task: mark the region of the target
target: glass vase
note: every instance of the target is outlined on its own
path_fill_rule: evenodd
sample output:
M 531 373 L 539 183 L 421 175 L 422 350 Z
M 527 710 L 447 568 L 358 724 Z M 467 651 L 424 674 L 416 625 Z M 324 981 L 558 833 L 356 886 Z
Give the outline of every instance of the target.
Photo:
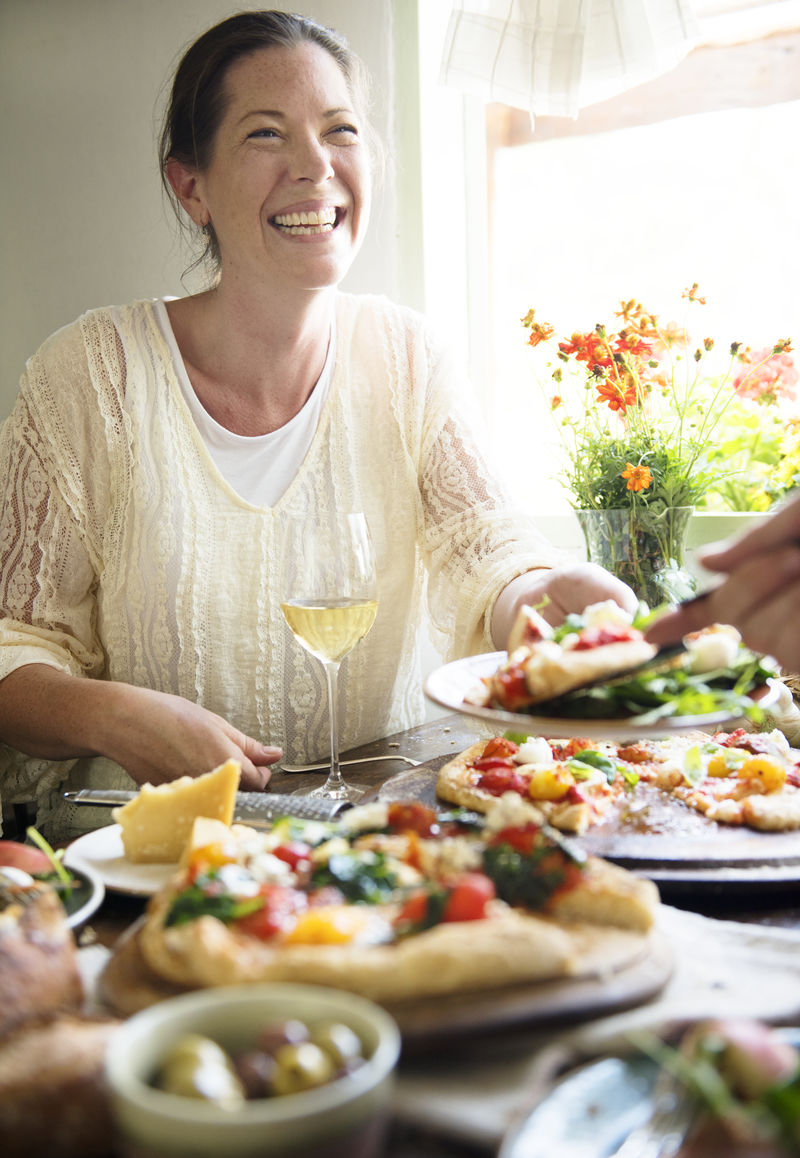
M 629 585 L 639 598 L 653 608 L 666 603 L 674 604 L 693 595 L 696 589 L 695 577 L 684 566 L 684 550 L 689 521 L 694 511 L 692 506 L 667 508 L 656 511 L 638 506 L 620 509 L 577 510 L 576 514 L 586 542 L 588 559 L 602 566 Z

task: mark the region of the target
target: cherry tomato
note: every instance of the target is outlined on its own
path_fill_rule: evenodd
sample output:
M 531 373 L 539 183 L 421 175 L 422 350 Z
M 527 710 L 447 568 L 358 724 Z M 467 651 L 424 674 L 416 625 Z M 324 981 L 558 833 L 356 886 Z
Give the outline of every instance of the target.
M 438 832 L 436 814 L 435 810 L 419 802 L 411 801 L 407 802 L 393 802 L 389 804 L 388 813 L 388 825 L 394 832 L 413 832 L 424 837 L 428 837 Z
M 483 919 L 486 915 L 486 904 L 496 896 L 496 890 L 494 884 L 488 876 L 479 872 L 470 872 L 464 874 L 451 889 L 445 904 L 442 918 L 443 922 L 456 922 Z
M 498 699 L 506 710 L 512 711 L 527 704 L 530 700 L 530 695 L 528 691 L 523 669 L 521 665 L 515 664 L 505 671 L 497 674 L 495 681 L 499 686 Z
M 527 795 L 527 781 L 512 765 L 491 768 L 481 774 L 476 785 L 493 795 L 499 796 L 508 791 L 515 791 L 522 795 Z
M 524 855 L 529 855 L 537 841 L 540 830 L 538 825 L 530 823 L 525 825 L 508 827 L 499 831 L 491 838 L 489 843 L 493 845 L 506 844 L 510 846 L 518 852 Z
M 264 902 L 263 907 L 241 918 L 234 923 L 234 927 L 247 935 L 263 939 L 270 939 L 287 926 L 291 921 L 292 915 L 307 908 L 307 901 L 304 894 L 285 886 L 266 884 L 261 887 L 260 892 Z
M 273 850 L 273 855 L 278 859 L 288 864 L 295 870 L 300 862 L 306 862 L 310 861 L 311 853 L 311 847 L 303 841 L 289 841 L 288 843 L 279 846 Z
M 502 757 L 506 758 L 515 755 L 519 750 L 519 746 L 512 740 L 502 737 L 494 737 L 487 742 L 484 748 L 481 758 L 484 759 L 491 757 Z
M 407 897 L 395 919 L 395 924 L 414 926 L 421 925 L 426 918 L 428 906 L 428 894 L 423 888 L 412 893 Z

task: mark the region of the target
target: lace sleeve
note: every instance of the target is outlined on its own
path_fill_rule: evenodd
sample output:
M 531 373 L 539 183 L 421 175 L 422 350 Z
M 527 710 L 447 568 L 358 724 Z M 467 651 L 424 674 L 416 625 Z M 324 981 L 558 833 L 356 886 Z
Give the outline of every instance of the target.
M 73 419 L 79 408 L 74 395 L 55 371 L 60 366 L 68 370 L 72 359 L 65 358 L 62 342 L 60 358 L 34 356 L 22 380 L 20 396 L 0 435 L 0 468 L 3 490 L 0 514 L 0 679 L 24 664 L 45 663 L 73 674 L 98 675 L 102 667 L 103 655 L 96 633 L 95 583 L 98 561 L 86 530 L 92 500 L 76 479 L 96 469 L 102 486 L 102 455 L 88 456 L 85 466 L 79 464 L 86 451 L 82 443 L 93 421 L 86 413 L 75 428 Z
M 566 554 L 553 546 L 536 528 L 531 518 L 514 504 L 479 447 L 476 433 L 478 425 L 465 399 L 465 389 L 449 362 L 441 361 L 431 379 L 428 392 L 428 431 L 423 447 L 420 481 L 424 524 L 424 545 L 429 574 L 428 600 L 437 646 L 447 659 L 495 648 L 490 635 L 491 612 L 499 592 L 514 578 L 533 568 L 554 566 L 566 561 Z

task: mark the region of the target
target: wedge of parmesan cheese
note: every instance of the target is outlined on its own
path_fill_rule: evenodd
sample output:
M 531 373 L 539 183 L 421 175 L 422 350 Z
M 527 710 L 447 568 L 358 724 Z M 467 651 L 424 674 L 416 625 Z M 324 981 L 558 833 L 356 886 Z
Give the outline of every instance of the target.
M 174 863 L 179 861 L 189 838 L 196 818 L 205 817 L 231 825 L 241 770 L 239 761 L 229 760 L 210 772 L 195 778 L 186 776 L 158 786 L 144 784 L 136 797 L 113 812 L 113 818 L 121 827 L 122 842 L 127 859 L 134 863 Z

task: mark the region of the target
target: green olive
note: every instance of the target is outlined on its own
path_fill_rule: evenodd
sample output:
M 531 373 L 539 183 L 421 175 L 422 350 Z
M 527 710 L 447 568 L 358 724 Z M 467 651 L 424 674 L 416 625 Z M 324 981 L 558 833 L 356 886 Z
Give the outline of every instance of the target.
M 237 1109 L 245 1100 L 243 1088 L 236 1075 L 230 1058 L 217 1043 L 201 1035 L 187 1034 L 180 1038 L 169 1051 L 163 1060 L 155 1085 L 166 1092 L 204 1100 L 227 1109 Z
M 356 1059 L 363 1059 L 363 1046 L 359 1037 L 348 1025 L 338 1022 L 323 1022 L 315 1026 L 311 1032 L 311 1041 L 325 1051 L 332 1059 L 337 1068 L 343 1068 Z
M 273 1082 L 273 1091 L 277 1094 L 285 1094 L 303 1091 L 323 1085 L 331 1080 L 335 1075 L 335 1064 L 329 1055 L 317 1045 L 309 1041 L 296 1044 L 287 1044 L 280 1047 L 275 1054 L 277 1069 Z

